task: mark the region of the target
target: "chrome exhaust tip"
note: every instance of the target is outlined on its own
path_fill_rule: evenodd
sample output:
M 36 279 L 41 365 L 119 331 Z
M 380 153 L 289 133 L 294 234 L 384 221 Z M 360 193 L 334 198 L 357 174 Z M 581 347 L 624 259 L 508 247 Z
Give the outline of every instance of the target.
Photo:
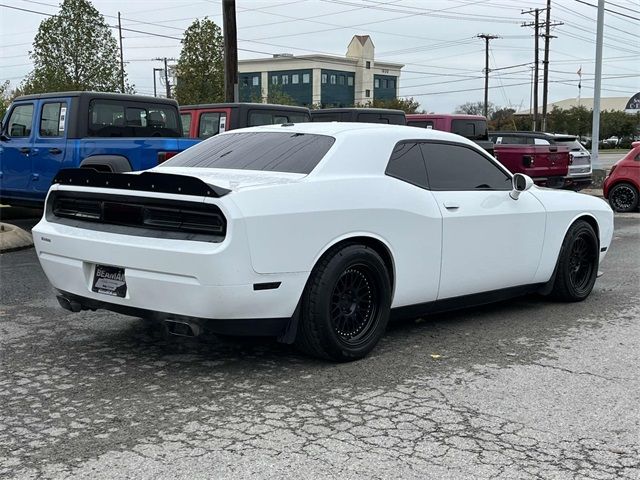
M 164 322 L 168 332 L 172 335 L 178 336 L 189 337 L 195 337 L 200 335 L 201 331 L 200 326 L 192 322 L 179 321 L 179 320 L 166 319 Z

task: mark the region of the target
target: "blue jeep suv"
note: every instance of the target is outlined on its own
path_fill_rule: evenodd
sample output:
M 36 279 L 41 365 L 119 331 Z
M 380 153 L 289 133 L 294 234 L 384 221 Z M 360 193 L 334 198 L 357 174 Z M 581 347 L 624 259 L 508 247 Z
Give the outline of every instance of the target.
M 101 171 L 118 172 L 144 170 L 152 167 L 196 143 L 199 140 L 184 138 L 177 103 L 169 99 L 133 95 L 87 92 L 58 92 L 17 97 L 5 115 L 0 130 L 0 204 L 42 206 L 52 180 L 61 168 L 87 167 Z

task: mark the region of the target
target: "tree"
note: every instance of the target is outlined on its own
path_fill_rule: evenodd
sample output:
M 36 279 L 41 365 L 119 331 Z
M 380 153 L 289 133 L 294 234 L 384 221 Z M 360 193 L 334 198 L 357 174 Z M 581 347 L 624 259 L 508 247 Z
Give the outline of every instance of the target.
M 176 69 L 178 79 L 175 91 L 175 96 L 179 104 L 190 104 L 223 102 L 225 100 L 224 89 L 223 40 L 221 29 L 211 20 L 205 17 L 202 21 L 196 19 L 185 31 L 182 41 L 182 48 Z
M 516 124 L 514 118 L 515 109 L 510 108 L 503 108 L 495 110 L 490 118 L 489 124 L 490 130 L 516 130 Z
M 288 105 L 299 105 L 292 97 L 284 92 L 280 85 L 269 85 L 269 88 L 267 98 L 267 103 L 271 104 Z
M 484 115 L 484 102 L 480 101 L 476 102 L 467 102 L 461 105 L 456 108 L 455 113 L 463 114 L 476 115 Z M 496 105 L 490 102 L 488 104 L 488 109 L 487 113 L 490 118 L 497 109 Z
M 0 84 L 0 119 L 2 119 L 9 106 L 11 102 L 10 80 L 6 80 L 4 83 Z
M 374 99 L 370 106 L 377 108 L 383 108 L 403 110 L 406 114 L 416 113 L 420 106 L 419 102 L 410 97 L 405 99 L 401 98 L 387 99 Z
M 24 93 L 39 93 L 70 90 L 84 90 L 121 92 L 121 74 L 117 44 L 105 19 L 88 0 L 63 0 L 58 14 L 42 21 L 36 34 L 30 55 L 34 63 L 34 68 L 23 84 Z M 131 91 L 132 87 L 125 85 L 125 90 Z

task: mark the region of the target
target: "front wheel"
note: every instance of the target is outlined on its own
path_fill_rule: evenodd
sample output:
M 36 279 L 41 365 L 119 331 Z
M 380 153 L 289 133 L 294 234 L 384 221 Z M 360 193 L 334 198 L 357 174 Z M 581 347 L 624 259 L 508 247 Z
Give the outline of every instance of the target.
M 591 292 L 596 280 L 599 263 L 599 242 L 593 227 L 587 222 L 583 220 L 578 220 L 570 228 L 566 235 L 561 248 L 552 292 L 552 296 L 559 300 L 572 302 L 585 300 Z
M 613 210 L 617 212 L 629 212 L 633 211 L 638 207 L 639 197 L 638 190 L 632 185 L 628 183 L 621 183 L 614 186 L 609 193 L 609 202 Z
M 313 270 L 303 296 L 302 309 L 296 344 L 301 350 L 311 355 L 335 361 L 348 361 L 364 357 L 374 348 L 384 333 L 388 322 L 391 299 L 391 289 L 389 274 L 382 258 L 371 248 L 363 245 L 353 244 L 328 252 Z

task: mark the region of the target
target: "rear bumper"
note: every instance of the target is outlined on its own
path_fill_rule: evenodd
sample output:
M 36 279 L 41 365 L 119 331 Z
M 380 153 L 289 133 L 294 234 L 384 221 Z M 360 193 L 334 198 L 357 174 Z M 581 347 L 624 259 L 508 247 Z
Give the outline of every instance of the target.
M 581 190 L 588 187 L 592 184 L 592 174 L 586 175 L 569 175 L 565 180 L 565 187 L 570 188 L 576 190 Z
M 151 319 L 156 321 L 173 320 L 194 323 L 200 325 L 212 333 L 237 336 L 283 336 L 292 317 L 274 318 L 222 319 L 195 317 L 174 314 L 166 312 L 110 303 L 78 295 L 63 291 L 59 291 L 60 297 L 78 303 L 83 310 L 91 309 L 92 310 L 103 309 L 130 316 Z
M 42 220 L 32 231 L 39 260 L 46 275 L 54 287 L 68 296 L 75 296 L 83 300 L 79 302 L 89 308 L 101 308 L 136 315 L 140 312 L 151 312 L 152 316 L 181 317 L 214 320 L 218 323 L 226 321 L 265 319 L 291 319 L 304 287 L 309 272 L 295 272 L 272 274 L 257 274 L 252 267 L 245 233 L 239 221 L 222 243 L 218 243 L 138 237 L 107 232 L 98 232 L 49 222 Z M 111 296 L 91 291 L 96 264 L 123 267 L 127 287 L 125 297 Z M 272 284 L 266 289 L 263 284 Z

